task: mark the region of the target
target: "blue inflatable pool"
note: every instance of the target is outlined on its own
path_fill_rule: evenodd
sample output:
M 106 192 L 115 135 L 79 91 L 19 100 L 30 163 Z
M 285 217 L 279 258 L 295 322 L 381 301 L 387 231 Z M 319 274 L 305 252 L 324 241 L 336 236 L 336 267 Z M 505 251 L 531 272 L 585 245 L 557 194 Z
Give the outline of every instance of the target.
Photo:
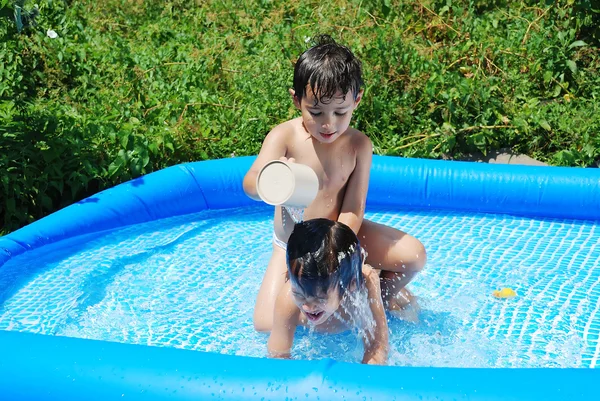
M 0 331 L 0 392 L 2 400 L 46 399 L 75 400 L 137 399 L 201 400 L 205 399 L 234 400 L 253 399 L 276 400 L 334 399 L 359 400 L 596 400 L 600 373 L 595 369 L 489 369 L 380 367 L 336 362 L 329 359 L 317 361 L 286 361 L 137 345 L 8 331 Z M 600 173 L 596 170 L 548 167 L 531 167 L 379 157 L 374 157 L 367 207 L 419 207 L 551 218 L 600 221 Z M 0 273 L 4 264 L 23 253 L 76 236 L 212 209 L 238 208 L 257 204 L 245 196 L 241 187 L 242 179 L 254 158 L 246 157 L 192 163 L 171 167 L 118 186 L 73 205 L 0 239 Z

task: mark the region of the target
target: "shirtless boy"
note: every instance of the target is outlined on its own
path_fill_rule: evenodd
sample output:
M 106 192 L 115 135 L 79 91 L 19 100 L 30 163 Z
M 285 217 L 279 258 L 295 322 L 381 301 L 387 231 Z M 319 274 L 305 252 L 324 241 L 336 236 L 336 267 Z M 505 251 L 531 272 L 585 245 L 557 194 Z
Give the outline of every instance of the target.
M 277 159 L 304 164 L 312 168 L 318 176 L 320 185 L 316 198 L 304 211 L 304 219 L 325 218 L 343 223 L 354 231 L 367 253 L 366 263 L 381 271 L 381 291 L 386 308 L 401 314 L 414 299 L 405 287 L 426 264 L 426 252 L 420 241 L 402 231 L 364 219 L 365 207 L 372 157 L 372 143 L 366 135 L 350 126 L 352 115 L 360 103 L 363 94 L 360 62 L 349 49 L 336 43 L 329 37 L 321 36 L 317 45 L 304 52 L 297 61 L 294 70 L 293 89 L 289 90 L 294 105 L 301 112 L 301 116 L 276 126 L 266 137 L 258 156 L 244 178 L 243 187 L 246 194 L 253 199 L 260 200 L 256 187 L 256 179 L 260 170 L 267 162 Z M 274 240 L 273 251 L 258 294 L 254 312 L 254 326 L 257 331 L 270 331 L 272 327 L 275 301 L 284 284 L 286 275 L 286 254 L 285 247 L 294 225 L 293 217 L 286 208 L 276 206 L 274 218 Z
M 364 351 L 362 362 L 368 364 L 385 364 L 388 356 L 388 329 L 380 287 L 380 277 L 370 266 L 363 264 L 364 254 L 356 235 L 350 228 L 342 223 L 322 218 L 303 221 L 295 225 L 289 240 L 287 250 L 287 278 L 276 300 L 273 325 L 267 344 L 270 358 L 290 358 L 296 326 L 312 326 L 317 332 L 334 333 L 350 329 L 356 329 L 363 339 Z

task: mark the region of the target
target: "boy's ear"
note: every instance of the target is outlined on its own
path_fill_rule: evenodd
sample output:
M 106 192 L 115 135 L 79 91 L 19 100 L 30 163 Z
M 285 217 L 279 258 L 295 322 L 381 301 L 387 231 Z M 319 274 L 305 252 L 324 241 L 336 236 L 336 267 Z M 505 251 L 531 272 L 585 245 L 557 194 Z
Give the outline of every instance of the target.
M 362 97 L 364 93 L 364 89 L 360 89 L 356 97 L 354 107 L 357 108 L 362 99 Z
M 301 105 L 300 100 L 295 94 L 295 90 L 290 88 L 289 91 L 290 96 L 291 96 L 295 107 L 299 110 L 301 109 Z

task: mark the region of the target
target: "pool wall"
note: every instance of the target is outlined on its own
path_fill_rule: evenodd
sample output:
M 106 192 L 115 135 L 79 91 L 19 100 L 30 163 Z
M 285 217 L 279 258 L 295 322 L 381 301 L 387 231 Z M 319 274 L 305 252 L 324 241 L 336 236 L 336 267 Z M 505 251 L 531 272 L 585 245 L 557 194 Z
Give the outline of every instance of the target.
M 479 212 L 504 213 L 530 216 L 600 220 L 600 169 L 590 169 L 507 165 L 374 156 L 366 206 L 401 207 L 421 207 Z M 99 193 L 65 208 L 10 234 L 0 238 L 0 267 L 10 258 L 32 249 L 70 237 L 173 216 L 192 213 L 207 209 L 219 209 L 248 206 L 257 204 L 245 195 L 242 188 L 242 179 L 256 157 L 241 157 L 181 164 L 141 177 Z
M 598 399 L 597 386 L 600 371 L 592 369 L 496 369 L 388 367 L 341 363 L 328 359 L 317 361 L 291 361 L 244 357 L 194 351 L 11 332 L 0 332 L 0 397 L 3 401 L 14 400 L 75 400 L 79 401 L 134 400 L 232 400 L 278 400 L 463 401 L 531 401 L 580 400 L 591 401 Z
M 147 400 L 228 399 L 269 399 L 476 400 L 562 400 L 595 399 L 598 395 L 594 383 L 600 383 L 600 371 L 580 369 L 470 369 L 375 367 L 325 361 L 284 361 L 222 355 L 210 353 L 13 332 L 0 331 L 0 399 L 143 399 Z M 572 219 L 600 220 L 600 171 L 593 169 L 521 166 L 395 158 L 374 156 L 367 207 L 420 207 Z M 71 237 L 208 209 L 218 209 L 256 205 L 242 193 L 242 179 L 255 157 L 244 157 L 183 164 L 162 170 L 109 189 L 68 207 L 0 239 L 0 265 L 24 252 Z

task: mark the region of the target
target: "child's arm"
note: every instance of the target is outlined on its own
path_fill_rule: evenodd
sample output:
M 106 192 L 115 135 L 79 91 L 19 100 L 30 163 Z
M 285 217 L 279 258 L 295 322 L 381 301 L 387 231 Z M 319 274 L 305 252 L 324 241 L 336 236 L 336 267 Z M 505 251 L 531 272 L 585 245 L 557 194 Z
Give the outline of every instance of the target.
M 356 154 L 356 166 L 348 181 L 338 221 L 347 225 L 357 234 L 361 226 L 364 216 L 366 199 L 369 181 L 372 156 L 372 144 L 369 138 L 362 133 L 358 133 L 353 139 L 353 143 Z
M 299 322 L 300 311 L 293 301 L 290 284 L 288 280 L 283 286 L 275 302 L 273 324 L 267 345 L 269 357 L 290 359 L 295 330 Z
M 266 136 L 259 153 L 255 161 L 243 179 L 243 188 L 245 193 L 251 198 L 258 201 L 261 200 L 257 193 L 256 184 L 256 179 L 262 167 L 268 162 L 272 160 L 276 160 L 286 156 L 287 148 L 286 141 L 287 133 L 285 129 L 280 126 L 277 126 Z
M 363 340 L 365 350 L 362 363 L 369 364 L 386 364 L 388 355 L 389 345 L 389 337 L 387 321 L 381 295 L 380 278 L 376 271 L 369 266 L 365 264 L 363 271 L 368 292 L 368 299 L 373 318 L 375 322 L 375 326 L 372 332 L 365 330 L 366 336 Z

